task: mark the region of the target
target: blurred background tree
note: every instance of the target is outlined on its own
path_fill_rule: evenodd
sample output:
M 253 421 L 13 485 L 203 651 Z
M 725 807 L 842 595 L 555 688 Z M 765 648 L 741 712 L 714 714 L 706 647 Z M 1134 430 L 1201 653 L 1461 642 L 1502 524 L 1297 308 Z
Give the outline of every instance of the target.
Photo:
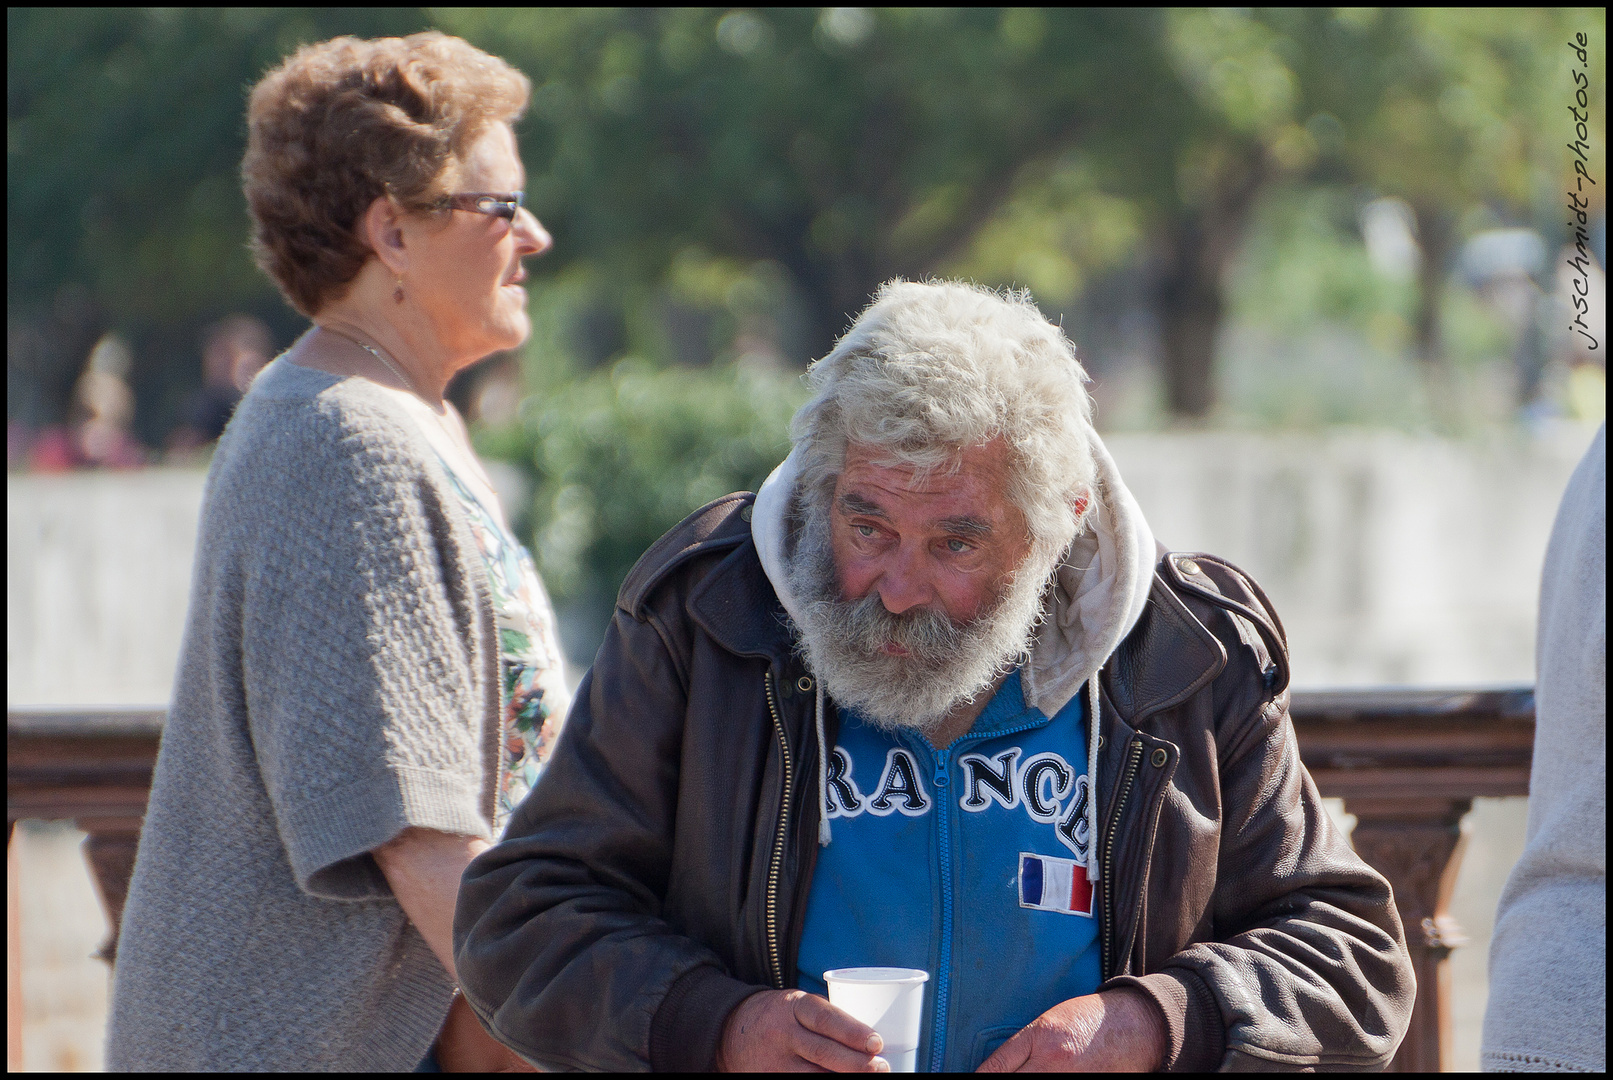
M 111 330 L 127 342 L 137 435 L 161 446 L 200 379 L 199 332 L 232 311 L 259 316 L 284 346 L 304 327 L 250 264 L 238 174 L 248 87 L 297 45 L 344 33 L 372 36 L 438 27 L 505 57 L 533 78 L 533 101 L 518 131 L 529 174 L 528 201 L 558 239 L 555 250 L 530 268 L 535 337 L 519 355 L 478 367 L 452 390 L 488 454 L 514 463 L 532 494 L 513 510 L 561 601 L 601 610 L 636 553 L 704 498 L 756 484 L 787 447 L 784 422 L 803 394 L 795 375 L 826 350 L 882 279 L 942 274 L 1028 288 L 1083 348 L 1106 426 L 1172 424 L 1457 423 L 1429 403 L 1448 399 L 1455 374 L 1509 372 L 1508 408 L 1541 395 L 1550 255 L 1560 243 L 1570 34 L 1590 34 L 1596 167 L 1603 167 L 1605 13 L 1600 9 L 78 9 L 8 8 L 8 431 L 61 423 L 92 346 Z
M 286 307 L 245 251 L 247 220 L 237 172 L 244 147 L 245 93 L 258 76 L 299 44 L 347 32 L 369 36 L 411 32 L 429 25 L 423 14 L 392 9 L 8 8 L 8 416 L 36 424 L 59 422 L 90 347 L 106 330 L 115 329 L 132 343 L 137 431 L 153 446 L 178 419 L 179 403 L 201 378 L 198 335 L 204 325 L 234 310 L 254 314 L 270 323 L 283 343 L 300 330 L 302 320 Z
M 1563 152 L 1569 40 L 1585 25 L 1587 12 L 1558 9 L 1358 9 L 1339 16 L 1357 39 L 1373 47 L 1354 50 L 1356 76 L 1330 93 L 1343 106 L 1363 85 L 1369 89 L 1344 130 L 1344 155 L 1352 174 L 1382 193 L 1409 203 L 1418 249 L 1414 353 L 1435 378 L 1448 361 L 1441 326 L 1444 290 L 1460 242 L 1483 227 L 1506 223 L 1531 226 L 1555 237 L 1567 167 Z M 1543 258 L 1533 274 L 1546 270 Z

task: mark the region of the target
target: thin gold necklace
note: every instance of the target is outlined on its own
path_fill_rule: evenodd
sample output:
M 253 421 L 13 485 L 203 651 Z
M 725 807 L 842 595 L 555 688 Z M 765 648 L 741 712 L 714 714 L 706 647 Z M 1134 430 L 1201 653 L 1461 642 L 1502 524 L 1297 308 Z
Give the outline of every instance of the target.
M 325 329 L 352 342 L 378 359 L 392 374 L 398 378 L 411 393 L 424 400 L 423 396 L 413 382 L 401 368 L 375 347 L 369 345 L 339 330 L 326 326 Z
M 427 406 L 439 428 L 449 436 L 452 441 L 458 444 L 463 442 L 463 438 L 448 422 L 446 409 L 439 413 L 438 408 L 432 406 L 418 390 L 412 380 L 379 350 L 345 333 L 327 326 L 323 328 L 344 338 L 364 349 L 379 360 L 393 374 L 404 383 L 405 387 Z

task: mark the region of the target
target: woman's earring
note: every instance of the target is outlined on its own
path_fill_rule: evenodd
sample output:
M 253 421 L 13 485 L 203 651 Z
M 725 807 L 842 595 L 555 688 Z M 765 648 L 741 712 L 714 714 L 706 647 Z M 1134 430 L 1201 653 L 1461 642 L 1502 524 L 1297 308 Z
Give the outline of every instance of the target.
M 393 295 L 395 302 L 400 304 L 404 302 L 404 295 L 402 278 L 399 274 L 396 279 L 396 283 Z

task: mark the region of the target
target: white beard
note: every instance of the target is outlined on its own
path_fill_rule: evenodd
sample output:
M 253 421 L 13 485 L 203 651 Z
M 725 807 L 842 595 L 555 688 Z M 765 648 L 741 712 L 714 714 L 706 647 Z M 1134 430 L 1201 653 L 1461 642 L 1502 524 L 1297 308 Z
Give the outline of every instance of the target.
M 886 610 L 876 589 L 857 601 L 842 600 L 831 548 L 827 513 L 809 506 L 799 541 L 788 565 L 789 586 L 800 602 L 799 649 L 826 692 L 842 705 L 853 707 L 876 726 L 888 731 L 904 727 L 926 733 L 937 727 L 954 708 L 989 688 L 1026 657 L 1036 629 L 1046 614 L 1043 599 L 1061 554 L 1029 555 L 1000 596 L 969 624 L 955 624 L 940 610 L 922 607 L 896 616 Z M 893 656 L 880 648 L 890 642 L 905 648 L 908 656 Z

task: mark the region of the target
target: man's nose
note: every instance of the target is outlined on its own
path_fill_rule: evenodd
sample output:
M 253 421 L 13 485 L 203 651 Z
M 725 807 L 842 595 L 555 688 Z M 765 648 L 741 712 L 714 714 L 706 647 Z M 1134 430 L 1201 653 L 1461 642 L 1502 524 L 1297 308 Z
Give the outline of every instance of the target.
M 911 609 L 930 605 L 935 599 L 934 590 L 924 574 L 916 553 L 899 551 L 876 584 L 883 604 L 891 614 L 900 615 Z

